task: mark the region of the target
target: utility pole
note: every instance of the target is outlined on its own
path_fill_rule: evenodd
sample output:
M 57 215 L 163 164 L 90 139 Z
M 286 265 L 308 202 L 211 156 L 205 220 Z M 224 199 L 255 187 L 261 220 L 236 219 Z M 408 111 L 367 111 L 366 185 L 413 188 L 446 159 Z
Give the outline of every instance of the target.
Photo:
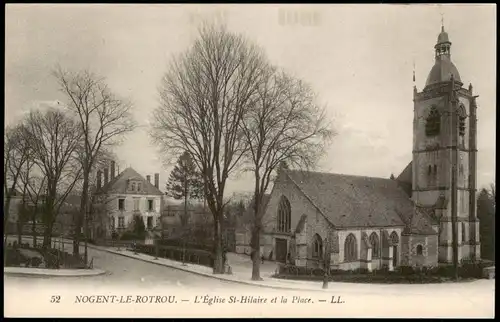
M 330 239 L 327 237 L 325 240 L 324 259 L 324 273 L 322 289 L 328 289 L 328 283 L 330 275 Z
M 84 217 L 84 259 L 85 265 L 87 268 L 88 258 L 88 249 L 87 245 L 88 233 L 88 202 L 86 202 Z
M 455 83 L 454 76 L 451 74 L 451 85 L 450 98 L 451 120 L 451 164 L 451 212 L 452 234 L 452 249 L 453 257 L 454 279 L 458 281 L 458 259 L 457 226 L 457 180 L 456 176 L 457 168 L 458 141 L 457 137 L 458 133 L 457 112 L 457 99 L 455 88 Z

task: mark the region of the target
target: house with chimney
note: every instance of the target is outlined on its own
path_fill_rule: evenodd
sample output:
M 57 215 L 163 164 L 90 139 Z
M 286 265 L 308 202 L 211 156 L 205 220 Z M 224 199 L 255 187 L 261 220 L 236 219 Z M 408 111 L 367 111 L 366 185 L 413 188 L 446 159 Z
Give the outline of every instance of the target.
M 111 238 L 114 231 L 120 236 L 126 231 L 132 230 L 133 220 L 134 216 L 139 215 L 143 221 L 149 236 L 151 235 L 161 227 L 161 216 L 163 204 L 163 194 L 159 188 L 159 173 L 154 173 L 154 185 L 151 181 L 151 176 L 147 175 L 145 178 L 132 168 L 128 167 L 119 173 L 115 173 L 115 162 L 112 161 L 109 168 L 105 168 L 97 172 L 97 184 L 93 207 L 95 212 L 94 219 L 95 226 L 94 229 L 98 231 L 97 235 L 104 238 Z

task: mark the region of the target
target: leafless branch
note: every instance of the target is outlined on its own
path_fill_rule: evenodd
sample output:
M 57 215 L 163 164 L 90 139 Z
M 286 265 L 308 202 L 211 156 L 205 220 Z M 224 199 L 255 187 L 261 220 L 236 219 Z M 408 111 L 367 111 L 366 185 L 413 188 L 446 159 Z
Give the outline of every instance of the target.
M 66 107 L 78 119 L 77 126 L 83 134 L 83 143 L 79 151 L 79 158 L 82 168 L 82 191 L 80 215 L 76 217 L 75 231 L 79 232 L 89 203 L 89 179 L 104 151 L 110 151 L 112 147 L 122 142 L 124 135 L 134 130 L 137 125 L 131 114 L 132 104 L 126 100 L 120 98 L 112 92 L 103 78 L 88 71 L 72 72 L 66 71 L 59 67 L 53 73 L 58 82 L 61 91 L 67 99 Z M 79 253 L 79 236 L 76 232 L 73 252 Z
M 153 139 L 167 159 L 173 161 L 186 150 L 191 154 L 199 170 L 203 174 L 208 206 L 214 218 L 214 236 L 219 239 L 215 244 L 220 246 L 220 224 L 225 204 L 223 199 L 227 179 L 236 168 L 246 149 L 246 145 L 240 125 L 246 112 L 252 104 L 258 85 L 264 59 L 259 49 L 241 36 L 229 32 L 223 27 L 205 25 L 200 30 L 199 37 L 192 47 L 173 61 L 169 71 L 165 74 L 160 87 L 160 106 L 154 111 L 151 133 Z M 214 268 L 214 273 L 221 267 L 217 260 L 218 268 Z M 216 247 L 216 257 L 219 251 Z
M 300 168 L 312 168 L 324 151 L 325 146 L 334 134 L 326 116 L 325 110 L 319 107 L 312 89 L 306 84 L 271 66 L 266 66 L 252 108 L 248 110 L 241 125 L 248 147 L 248 151 L 245 155 L 246 169 L 253 172 L 255 177 L 254 198 L 254 226 L 252 232 L 252 246 L 254 253 L 254 262 L 253 279 L 260 279 L 259 270 L 260 233 L 262 228 L 263 207 L 262 206 L 264 195 L 270 184 L 274 174 L 279 165 L 285 162 Z

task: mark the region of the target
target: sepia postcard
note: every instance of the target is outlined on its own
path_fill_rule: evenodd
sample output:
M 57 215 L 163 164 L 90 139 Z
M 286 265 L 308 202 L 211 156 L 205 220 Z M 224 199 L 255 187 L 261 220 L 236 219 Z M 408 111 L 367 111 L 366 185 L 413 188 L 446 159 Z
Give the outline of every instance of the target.
M 5 16 L 4 213 L 4 317 L 137 318 L 340 318 L 494 318 L 495 302 L 496 6 L 490 4 L 7 4 Z

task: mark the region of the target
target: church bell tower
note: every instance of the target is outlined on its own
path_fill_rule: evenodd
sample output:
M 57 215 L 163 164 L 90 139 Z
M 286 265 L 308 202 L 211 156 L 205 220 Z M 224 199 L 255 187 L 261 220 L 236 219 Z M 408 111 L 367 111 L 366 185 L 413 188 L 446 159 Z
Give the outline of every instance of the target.
M 438 244 L 438 256 L 439 262 L 451 263 L 455 257 L 459 260 L 480 258 L 479 241 L 479 223 L 476 213 L 476 176 L 477 140 L 476 97 L 471 84 L 465 89 L 457 67 L 451 62 L 451 42 L 443 26 L 434 47 L 435 62 L 427 78 L 425 86 L 420 93 L 414 86 L 413 158 L 412 167 L 412 198 L 417 205 L 424 207 L 433 207 L 439 231 Z M 455 242 L 457 247 L 453 247 Z

